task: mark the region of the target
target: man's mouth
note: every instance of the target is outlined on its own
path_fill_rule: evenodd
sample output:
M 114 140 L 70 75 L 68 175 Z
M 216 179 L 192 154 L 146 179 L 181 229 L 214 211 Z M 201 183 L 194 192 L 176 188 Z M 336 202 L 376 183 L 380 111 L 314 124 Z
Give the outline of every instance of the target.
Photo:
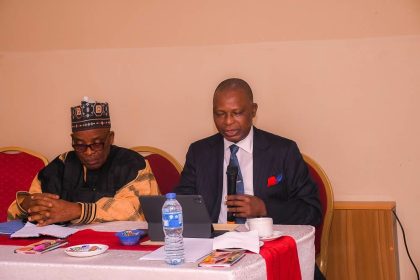
M 86 165 L 90 166 L 94 166 L 98 164 L 99 162 L 100 161 L 96 159 L 94 160 L 87 160 L 85 161 Z
M 237 135 L 239 131 L 237 130 L 225 130 L 224 133 L 224 135 L 228 137 L 232 137 Z

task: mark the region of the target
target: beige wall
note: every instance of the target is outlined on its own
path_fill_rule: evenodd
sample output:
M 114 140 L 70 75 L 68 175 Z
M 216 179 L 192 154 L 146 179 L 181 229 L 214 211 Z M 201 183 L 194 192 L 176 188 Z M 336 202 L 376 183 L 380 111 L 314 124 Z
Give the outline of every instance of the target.
M 211 97 L 213 89 L 223 79 L 233 76 L 245 78 L 253 87 L 259 108 L 256 126 L 296 140 L 302 151 L 312 156 L 324 167 L 332 182 L 337 200 L 395 200 L 415 262 L 420 264 L 419 187 L 420 147 L 419 105 L 420 101 L 420 2 L 416 0 L 302 1 L 145 1 L 60 1 L 52 0 L 24 1 L 0 0 L 0 146 L 19 145 L 38 151 L 50 158 L 70 148 L 70 124 L 69 107 L 76 104 L 85 95 L 109 102 L 117 144 L 122 146 L 153 145 L 170 152 L 182 163 L 189 143 L 215 132 L 211 111 Z M 399 243 L 401 279 L 415 279 L 400 237 Z

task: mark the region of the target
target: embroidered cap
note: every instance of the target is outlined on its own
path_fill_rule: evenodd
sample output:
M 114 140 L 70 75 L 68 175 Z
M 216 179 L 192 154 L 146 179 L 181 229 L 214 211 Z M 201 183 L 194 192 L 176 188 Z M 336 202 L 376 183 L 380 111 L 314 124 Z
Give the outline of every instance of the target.
M 76 106 L 71 108 L 71 112 L 72 132 L 92 129 L 103 128 L 110 128 L 111 126 L 108 103 L 94 102 L 90 101 L 85 96 L 83 101 L 81 101 L 81 105 Z

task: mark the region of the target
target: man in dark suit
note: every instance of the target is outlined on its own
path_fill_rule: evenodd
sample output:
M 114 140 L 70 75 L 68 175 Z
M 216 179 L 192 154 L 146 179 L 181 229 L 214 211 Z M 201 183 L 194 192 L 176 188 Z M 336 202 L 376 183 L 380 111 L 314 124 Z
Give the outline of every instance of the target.
M 202 195 L 211 218 L 214 223 L 226 223 L 228 212 L 233 213 L 237 222 L 243 222 L 246 218 L 263 217 L 272 217 L 275 224 L 304 224 L 316 226 L 321 222 L 322 218 L 321 206 L 317 187 L 311 179 L 306 165 L 295 142 L 291 140 L 266 132 L 253 127 L 253 119 L 256 115 L 258 107 L 253 101 L 253 94 L 249 84 L 240 79 L 233 78 L 224 81 L 216 88 L 213 99 L 213 116 L 216 127 L 219 133 L 191 144 L 188 151 L 184 168 L 182 172 L 180 184 L 174 191 L 179 194 L 198 194 Z M 227 167 L 233 165 L 239 167 L 236 195 L 227 195 L 227 180 L 226 175 Z M 316 265 L 314 279 L 325 279 Z
M 184 168 L 182 172 L 180 184 L 175 191 L 179 194 L 198 194 L 202 195 L 209 213 L 213 222 L 226 223 L 227 212 L 231 212 L 237 218 L 272 217 L 275 224 L 298 224 L 317 225 L 321 222 L 322 216 L 321 207 L 317 187 L 311 179 L 306 165 L 295 142 L 253 127 L 253 119 L 256 115 L 258 106 L 253 101 L 253 94 L 249 85 L 244 80 L 233 78 L 224 81 L 216 88 L 213 99 L 213 113 L 214 121 L 219 133 L 191 144 L 188 151 Z M 232 160 L 232 153 L 236 153 L 239 171 L 243 187 L 242 194 L 227 195 L 226 169 Z M 236 145 L 238 151 L 232 152 L 230 145 Z

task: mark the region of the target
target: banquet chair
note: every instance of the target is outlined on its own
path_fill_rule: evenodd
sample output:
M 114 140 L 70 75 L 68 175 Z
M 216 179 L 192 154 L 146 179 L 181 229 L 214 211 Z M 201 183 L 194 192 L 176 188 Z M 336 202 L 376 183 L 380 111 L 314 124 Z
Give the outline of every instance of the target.
M 158 148 L 149 146 L 138 146 L 130 148 L 139 153 L 145 157 L 148 161 L 159 187 L 161 194 L 165 194 L 172 191 L 175 186 L 179 183 L 182 167 L 175 158 L 168 153 Z
M 8 207 L 13 200 L 15 200 L 16 191 L 28 190 L 35 176 L 42 168 L 48 164 L 48 160 L 43 156 L 33 151 L 19 147 L 0 147 L 0 222 L 6 221 L 7 217 L 7 211 Z
M 322 209 L 323 218 L 321 224 L 316 227 L 315 232 L 315 241 L 316 261 L 321 272 L 326 276 L 327 265 L 327 261 L 329 234 L 332 220 L 333 210 L 333 193 L 331 184 L 326 174 L 319 164 L 309 156 L 302 154 L 303 158 L 307 165 L 312 179 L 317 185 L 319 192 Z

